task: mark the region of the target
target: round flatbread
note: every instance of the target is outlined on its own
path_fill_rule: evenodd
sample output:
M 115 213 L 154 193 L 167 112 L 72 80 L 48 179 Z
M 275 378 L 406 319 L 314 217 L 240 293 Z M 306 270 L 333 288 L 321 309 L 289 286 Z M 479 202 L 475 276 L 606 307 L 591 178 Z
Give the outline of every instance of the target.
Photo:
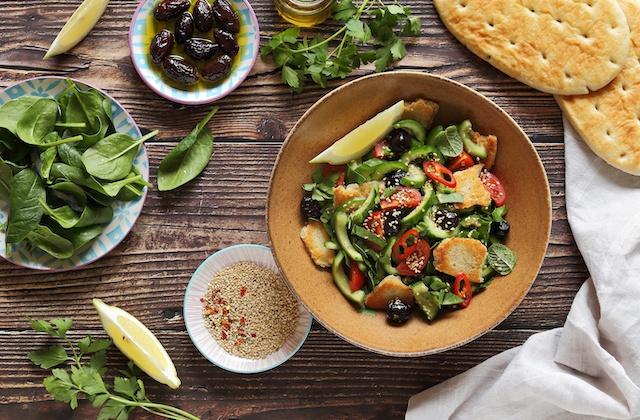
M 629 56 L 622 70 L 611 83 L 599 90 L 586 95 L 572 96 L 556 96 L 555 98 L 568 119 L 582 138 L 597 155 L 613 166 L 625 172 L 635 175 L 640 175 L 640 15 L 640 2 L 636 0 L 618 0 L 627 18 L 631 33 L 632 47 L 629 52 Z
M 629 29 L 623 12 L 615 0 L 440 0 L 432 0 L 443 22 L 450 32 L 471 51 L 508 75 L 534 88 L 547 93 L 566 95 L 584 94 L 604 87 L 618 74 L 626 60 L 630 44 Z

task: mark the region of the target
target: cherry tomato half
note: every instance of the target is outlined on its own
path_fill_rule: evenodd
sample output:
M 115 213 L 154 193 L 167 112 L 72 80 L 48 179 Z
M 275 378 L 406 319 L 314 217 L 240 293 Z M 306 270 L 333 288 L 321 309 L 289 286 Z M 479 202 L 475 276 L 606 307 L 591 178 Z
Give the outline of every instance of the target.
M 386 237 L 384 231 L 385 217 L 385 212 L 381 210 L 378 210 L 373 212 L 365 219 L 364 223 L 364 227 L 371 232 L 382 238 Z
M 418 245 L 419 238 L 419 234 L 417 230 L 412 228 L 403 234 L 394 244 L 392 250 L 392 254 L 396 261 L 403 261 L 407 259 L 407 257 L 415 251 Z
M 416 249 L 403 261 L 396 267 L 399 273 L 405 276 L 415 276 L 421 273 L 421 272 L 427 265 L 430 255 L 430 246 L 427 241 L 421 239 L 418 240 Z
M 463 273 L 459 273 L 456 277 L 453 286 L 453 293 L 464 300 L 458 305 L 463 308 L 468 307 L 472 298 L 472 291 L 471 284 L 467 276 Z
M 465 169 L 474 166 L 474 160 L 467 152 L 463 151 L 461 154 L 451 160 L 449 164 L 448 168 L 453 172 Z
M 362 288 L 365 282 L 365 275 L 359 267 L 357 261 L 351 261 L 350 270 L 350 277 L 349 286 L 351 291 L 354 292 Z
M 388 210 L 396 208 L 415 208 L 422 202 L 422 196 L 420 191 L 414 188 L 403 186 L 399 186 L 394 193 L 387 197 L 380 200 L 380 205 L 383 210 Z
M 423 167 L 424 171 L 429 178 L 446 186 L 451 188 L 455 188 L 456 184 L 456 180 L 451 171 L 445 166 L 438 162 L 425 160 L 423 163 Z
M 383 159 L 390 155 L 390 151 L 386 140 L 381 140 L 374 145 L 373 151 L 373 155 L 374 157 L 379 159 Z
M 506 200 L 506 196 L 504 187 L 498 178 L 492 173 L 486 170 L 482 170 L 480 174 L 480 178 L 485 188 L 490 194 L 494 202 L 497 207 L 503 206 Z
M 336 186 L 340 186 L 344 184 L 345 174 L 345 165 L 336 165 L 326 164 L 322 166 L 322 176 L 324 177 L 332 173 L 340 173 L 336 181 Z

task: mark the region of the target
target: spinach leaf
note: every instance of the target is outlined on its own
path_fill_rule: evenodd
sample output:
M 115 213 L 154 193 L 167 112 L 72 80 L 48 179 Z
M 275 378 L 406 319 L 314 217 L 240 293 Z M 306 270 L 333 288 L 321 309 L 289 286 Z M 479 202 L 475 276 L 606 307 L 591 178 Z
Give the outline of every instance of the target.
M 38 225 L 45 209 L 40 205 L 38 199 L 46 200 L 46 192 L 44 184 L 38 173 L 33 168 L 25 168 L 12 177 L 9 204 L 10 208 L 6 228 L 6 243 L 9 244 L 17 243 L 25 239 L 29 233 Z
M 102 225 L 93 225 L 85 227 L 76 227 L 68 229 L 63 229 L 59 224 L 52 222 L 45 225 L 54 233 L 69 240 L 72 244 L 75 251 L 100 235 L 104 229 Z
M 112 220 L 113 216 L 113 209 L 110 207 L 90 205 L 85 206 L 80 216 L 79 217 L 76 213 L 69 205 L 53 208 L 47 204 L 43 199 L 40 203 L 46 211 L 44 212 L 64 228 L 69 229 L 75 227 L 85 227 L 93 225 L 106 223 Z
M 33 230 L 29 232 L 26 238 L 30 243 L 32 245 L 46 252 L 55 258 L 64 259 L 71 257 L 75 251 L 72 242 L 52 232 L 48 227 L 41 225 L 37 225 Z
M 44 137 L 55 130 L 55 124 L 58 117 L 58 103 L 55 99 L 49 98 L 40 98 L 31 106 L 24 111 L 17 122 L 16 129 L 16 133 L 23 142 L 34 145 L 41 145 Z
M 17 123 L 24 112 L 41 98 L 34 96 L 22 96 L 3 104 L 0 108 L 0 127 L 3 127 L 7 129 L 15 135 L 17 135 Z
M 84 169 L 84 166 L 82 162 L 82 154 L 72 145 L 64 143 L 57 146 L 59 156 L 61 161 L 67 164 L 75 167 Z
M 42 178 L 46 181 L 49 177 L 51 167 L 55 161 L 57 157 L 57 148 L 46 148 L 40 155 L 41 166 L 40 171 Z
M 487 255 L 487 260 L 492 267 L 501 275 L 507 275 L 512 271 L 516 263 L 517 257 L 515 253 L 505 245 L 501 243 L 494 243 L 489 247 Z
M 80 207 L 84 207 L 87 202 L 87 195 L 84 189 L 80 186 L 70 181 L 61 181 L 53 184 L 49 186 L 50 189 L 72 197 L 76 204 Z
M 9 203 L 11 186 L 11 181 L 13 176 L 13 172 L 11 168 L 4 160 L 0 159 L 0 200 L 3 200 Z
M 213 150 L 213 136 L 210 130 L 205 126 L 208 122 L 217 111 L 219 107 L 214 107 L 204 119 L 198 123 L 191 133 L 178 143 L 175 148 L 170 151 L 161 162 L 158 168 L 158 190 L 163 191 L 172 190 L 190 181 L 200 174 L 207 165 L 211 157 Z
M 83 123 L 87 126 L 83 129 L 70 129 L 71 134 L 78 134 L 83 136 L 83 140 L 76 145 L 80 149 L 86 149 L 105 136 L 110 125 L 110 117 L 106 113 L 103 104 L 104 97 L 98 92 L 94 90 L 80 91 L 74 83 L 64 107 L 64 121 L 67 123 Z
M 98 178 L 109 181 L 114 181 L 119 180 L 127 176 L 131 171 L 133 166 L 133 162 L 141 144 L 148 139 L 156 135 L 159 132 L 156 130 L 138 139 L 134 139 L 127 134 L 121 133 L 114 133 L 97 142 L 82 154 L 82 161 L 88 173 Z

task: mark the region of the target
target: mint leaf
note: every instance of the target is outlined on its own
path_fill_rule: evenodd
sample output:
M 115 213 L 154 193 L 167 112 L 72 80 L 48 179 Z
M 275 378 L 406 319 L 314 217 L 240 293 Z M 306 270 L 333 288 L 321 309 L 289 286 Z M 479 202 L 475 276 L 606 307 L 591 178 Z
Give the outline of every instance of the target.
M 501 275 L 506 275 L 510 273 L 516 265 L 517 257 L 515 253 L 505 245 L 500 243 L 494 243 L 489 248 L 487 254 L 487 260 L 492 267 Z

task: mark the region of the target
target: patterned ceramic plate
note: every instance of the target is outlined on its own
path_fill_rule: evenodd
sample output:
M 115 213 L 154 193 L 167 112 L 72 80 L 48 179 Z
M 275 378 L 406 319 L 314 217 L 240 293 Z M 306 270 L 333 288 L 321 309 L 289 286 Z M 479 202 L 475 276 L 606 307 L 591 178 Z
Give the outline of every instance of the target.
M 64 260 L 53 258 L 48 254 L 37 249 L 30 250 L 21 243 L 12 245 L 11 252 L 7 256 L 4 232 L 0 232 L 0 256 L 20 266 L 42 270 L 64 271 L 82 266 L 95 261 L 105 255 L 121 242 L 132 228 L 142 209 L 146 195 L 146 188 L 141 197 L 133 201 L 127 202 L 113 202 L 114 216 L 111 222 L 106 225 L 101 235 L 88 244 L 81 248 L 70 258 Z M 65 78 L 53 76 L 47 76 L 26 80 L 10 86 L 0 93 L 0 105 L 21 96 L 56 97 L 69 86 Z M 117 101 L 102 91 L 100 92 L 111 100 L 112 117 L 117 132 L 126 133 L 135 138 L 141 137 L 141 133 L 132 118 Z M 134 164 L 145 180 L 149 180 L 148 156 L 143 146 L 134 160 Z M 9 208 L 8 204 L 0 199 L 0 226 L 4 223 L 8 216 Z M 72 80 L 82 89 L 97 88 L 76 80 Z
M 228 76 L 216 83 L 210 83 L 202 80 L 191 86 L 181 85 L 172 81 L 165 76 L 160 68 L 151 62 L 149 54 L 149 49 L 151 41 L 160 28 L 153 16 L 153 10 L 159 0 L 142 0 L 133 17 L 130 28 L 129 37 L 130 55 L 135 68 L 142 79 L 148 87 L 159 95 L 174 102 L 194 105 L 210 103 L 227 95 L 239 86 L 249 74 L 258 56 L 259 42 L 259 28 L 256 16 L 248 1 L 238 0 L 228 0 L 240 18 L 241 29 L 236 38 L 240 48 L 239 52 L 234 58 L 231 71 Z M 168 28 L 173 29 L 173 22 L 169 22 Z M 204 34 L 211 39 L 211 34 Z
M 209 283 L 215 274 L 222 269 L 237 262 L 246 261 L 252 262 L 278 273 L 279 271 L 269 248 L 258 245 L 245 245 L 232 246 L 218 251 L 203 262 L 193 275 L 187 287 L 184 302 L 184 319 L 189 334 L 197 349 L 211 362 L 224 369 L 238 373 L 259 373 L 277 367 L 294 355 L 304 342 L 310 330 L 312 322 L 312 316 L 303 306 L 299 305 L 300 318 L 295 332 L 284 344 L 280 349 L 263 359 L 258 360 L 244 359 L 228 353 L 222 349 L 206 328 L 202 315 L 202 303 L 200 299 L 204 297 Z

